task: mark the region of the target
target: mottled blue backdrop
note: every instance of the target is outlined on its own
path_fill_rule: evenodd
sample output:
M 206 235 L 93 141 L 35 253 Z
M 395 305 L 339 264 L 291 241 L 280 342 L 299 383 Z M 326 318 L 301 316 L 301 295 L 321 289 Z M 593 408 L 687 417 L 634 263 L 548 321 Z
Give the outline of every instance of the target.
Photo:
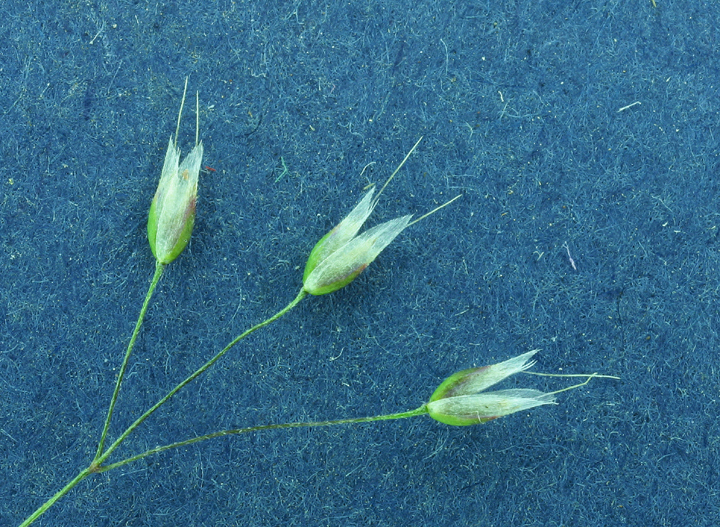
M 231 0 L 186 2 L 6 0 L 0 10 L 0 153 L 0 525 L 17 525 L 89 463 L 97 445 L 112 386 L 154 268 L 145 233 L 147 215 L 188 75 L 190 93 L 200 92 L 200 129 L 205 148 L 196 226 L 188 249 L 169 267 L 159 286 L 139 338 L 111 430 L 112 437 L 244 329 L 284 307 L 298 292 L 306 257 L 316 241 L 354 206 L 370 183 L 382 183 L 420 136 L 425 138 L 387 190 L 368 224 L 429 210 L 460 192 L 464 198 L 407 230 L 350 286 L 329 296 L 306 299 L 285 318 L 247 339 L 142 426 L 112 459 L 215 430 L 266 423 L 361 416 L 412 409 L 422 404 L 445 377 L 460 369 L 497 362 L 539 347 L 537 372 L 618 374 L 559 396 L 559 406 L 544 406 L 475 427 L 452 428 L 424 418 L 321 429 L 299 429 L 220 439 L 165 453 L 85 480 L 36 522 L 43 526 L 690 526 L 720 525 L 718 317 L 720 242 L 719 92 L 720 9 L 715 2 L 568 0 L 291 2 Z M 575 381 L 517 375 L 504 384 L 552 391 Z M 186 154 L 194 142 L 194 104 L 187 104 L 178 144 Z

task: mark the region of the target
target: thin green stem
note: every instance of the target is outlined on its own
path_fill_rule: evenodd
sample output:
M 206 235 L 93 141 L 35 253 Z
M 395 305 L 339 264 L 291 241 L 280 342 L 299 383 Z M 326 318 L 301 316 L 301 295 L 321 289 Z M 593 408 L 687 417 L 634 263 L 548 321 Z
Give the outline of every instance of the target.
M 49 499 L 20 525 L 20 527 L 26 527 L 32 523 L 52 506 L 56 502 L 65 495 L 81 481 L 93 472 L 88 468 L 81 472 L 62 489 Z
M 221 351 L 173 389 L 125 430 L 121 436 L 103 453 L 104 444 L 115 403 L 118 395 L 121 382 L 133 347 L 152 294 L 162 274 L 164 266 L 157 262 L 154 277 L 144 303 L 121 368 L 101 439 L 98 451 L 90 466 L 83 470 L 72 480 L 39 508 L 22 523 L 20 527 L 26 527 L 32 523 L 52 506 L 56 502 L 90 474 L 102 472 L 110 469 L 101 465 L 120 444 L 141 424 L 153 413 L 176 393 L 209 368 L 237 343 L 255 331 L 277 320 L 297 305 L 308 294 L 303 288 L 293 301 L 280 311 L 271 317 L 247 330 L 236 338 Z M 303 426 L 299 424 L 291 424 L 285 427 L 292 427 Z M 269 425 L 264 428 L 282 427 L 275 425 Z M 328 422 L 326 424 L 341 424 L 340 420 L 336 423 Z M 196 442 L 200 439 L 196 438 L 188 443 Z M 177 444 L 171 448 L 183 445 Z M 355 422 L 363 422 L 361 419 Z
M 402 419 L 427 414 L 427 404 L 414 410 L 403 412 L 376 416 L 323 421 L 294 423 L 273 424 L 226 430 L 154 448 L 145 452 L 106 466 L 97 467 L 95 471 L 99 473 L 118 468 L 151 455 L 165 451 L 220 437 L 270 430 L 294 428 L 330 426 L 348 424 L 372 422 L 377 421 Z
M 293 301 L 280 311 L 271 317 L 260 323 L 250 328 L 237 337 L 211 359 L 175 387 L 127 428 L 107 450 L 94 460 L 93 464 L 95 468 L 102 464 L 116 448 L 118 448 L 131 433 L 159 408 L 184 387 L 208 369 L 233 347 L 239 342 L 255 331 L 273 322 L 281 317 L 297 305 L 308 294 L 303 288 Z
M 96 454 L 94 459 L 96 460 L 102 455 L 114 408 L 117 401 L 122 382 L 127 368 L 128 363 L 152 296 L 155 289 L 163 273 L 164 265 L 156 260 L 155 272 L 146 296 L 137 321 L 126 351 L 125 356 L 118 375 L 103 429 Z

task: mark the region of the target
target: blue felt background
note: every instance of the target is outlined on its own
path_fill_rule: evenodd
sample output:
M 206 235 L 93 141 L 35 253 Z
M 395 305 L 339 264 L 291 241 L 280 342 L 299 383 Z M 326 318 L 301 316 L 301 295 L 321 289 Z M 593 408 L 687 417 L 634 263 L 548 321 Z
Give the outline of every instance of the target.
M 464 198 L 404 232 L 353 285 L 326 297 L 308 299 L 275 325 L 252 336 L 142 427 L 116 457 L 218 429 L 274 422 L 370 415 L 416 408 L 452 372 L 542 348 L 535 370 L 556 373 L 599 372 L 621 376 L 560 395 L 560 406 L 537 408 L 474 428 L 450 428 L 423 417 L 404 421 L 323 429 L 279 431 L 222 439 L 166 453 L 84 481 L 36 523 L 43 526 L 408 525 L 455 526 L 710 526 L 720 524 L 718 330 L 720 197 L 718 142 L 720 9 L 715 2 L 567 0 L 334 2 L 214 1 L 6 1 L 0 9 L 0 152 L 0 525 L 16 525 L 78 472 L 94 452 L 118 366 L 154 268 L 144 227 L 187 74 L 191 94 L 199 90 L 205 156 L 196 226 L 190 246 L 164 275 L 143 328 L 116 413 L 113 435 L 245 328 L 284 307 L 299 291 L 305 258 L 316 241 L 354 206 L 369 183 L 382 182 L 421 135 L 423 142 L 384 194 L 370 225 L 407 213 L 423 213 L 460 192 Z M 519 375 L 505 384 L 553 390 L 574 382 Z M 194 137 L 194 104 L 188 103 L 178 144 L 187 153 Z

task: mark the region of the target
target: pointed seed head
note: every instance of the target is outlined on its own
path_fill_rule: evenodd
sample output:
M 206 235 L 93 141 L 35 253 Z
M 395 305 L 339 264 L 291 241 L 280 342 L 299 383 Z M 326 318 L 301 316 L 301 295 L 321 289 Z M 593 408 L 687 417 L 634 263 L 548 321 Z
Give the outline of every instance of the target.
M 180 151 L 177 147 L 177 139 L 187 86 L 187 78 L 178 119 L 178 123 L 174 141 L 170 138 L 161 175 L 160 181 L 150 208 L 147 227 L 149 244 L 156 260 L 165 265 L 177 258 L 187 245 L 194 225 L 199 174 L 203 153 L 203 146 L 199 139 L 199 96 L 196 100 L 196 135 L 195 146 L 184 160 L 180 163 Z
M 490 420 L 537 406 L 554 403 L 554 395 L 530 389 L 518 389 L 504 390 L 486 393 L 478 393 L 514 374 L 527 370 L 535 363 L 529 360 L 539 350 L 534 350 L 503 362 L 485 367 L 468 369 L 454 374 L 447 379 L 436 389 L 427 405 L 429 415 L 437 421 L 454 426 L 464 426 L 486 422 Z

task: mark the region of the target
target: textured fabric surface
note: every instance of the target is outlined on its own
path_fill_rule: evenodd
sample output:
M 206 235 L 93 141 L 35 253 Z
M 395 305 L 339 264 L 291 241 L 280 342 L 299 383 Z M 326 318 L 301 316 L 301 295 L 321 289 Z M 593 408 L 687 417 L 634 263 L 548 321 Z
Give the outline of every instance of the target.
M 619 375 L 558 396 L 558 402 L 473 427 L 448 427 L 426 417 L 342 427 L 277 431 L 215 440 L 158 455 L 84 481 L 40 519 L 36 525 L 349 526 L 711 526 L 720 524 L 718 332 L 720 189 L 718 174 L 719 8 L 715 2 L 501 1 L 274 2 L 270 1 L 125 2 L 4 1 L 0 53 L 0 152 L 0 525 L 17 525 L 88 463 L 94 453 L 120 363 L 155 266 L 146 238 L 147 213 L 176 121 L 185 76 L 191 77 L 178 146 L 185 157 L 194 144 L 194 93 L 200 91 L 200 136 L 205 148 L 194 231 L 187 250 L 167 268 L 150 307 L 118 403 L 110 439 L 240 332 L 285 306 L 300 290 L 306 258 L 317 241 L 356 205 L 370 183 L 382 184 L 421 135 L 425 138 L 383 194 L 365 228 L 407 214 L 421 215 L 461 192 L 464 198 L 403 232 L 352 284 L 330 295 L 307 299 L 277 323 L 252 335 L 142 426 L 117 453 L 115 460 L 166 443 L 222 429 L 277 422 L 353 417 L 413 409 L 425 402 L 444 378 L 459 370 L 499 362 L 540 347 L 534 371 Z M 518 374 L 497 387 L 552 391 L 573 382 Z

